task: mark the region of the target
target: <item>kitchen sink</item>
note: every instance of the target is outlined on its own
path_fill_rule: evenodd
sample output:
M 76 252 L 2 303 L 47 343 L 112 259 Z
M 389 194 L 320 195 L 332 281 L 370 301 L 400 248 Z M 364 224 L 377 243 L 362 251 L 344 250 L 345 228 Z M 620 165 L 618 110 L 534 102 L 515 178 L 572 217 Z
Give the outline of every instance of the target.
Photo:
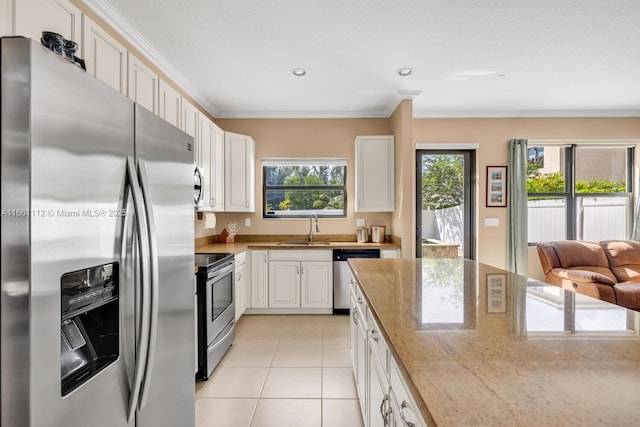
M 320 242 L 298 241 L 295 241 L 291 242 L 279 242 L 278 245 L 287 246 L 328 246 L 332 244 L 329 242 Z

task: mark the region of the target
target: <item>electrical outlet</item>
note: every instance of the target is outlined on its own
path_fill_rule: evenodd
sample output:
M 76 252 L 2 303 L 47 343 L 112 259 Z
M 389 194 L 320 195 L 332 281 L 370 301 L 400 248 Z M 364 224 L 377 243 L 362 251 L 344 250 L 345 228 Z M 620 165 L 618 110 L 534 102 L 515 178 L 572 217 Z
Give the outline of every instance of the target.
M 244 225 L 245 223 L 245 227 L 250 227 L 251 225 L 251 219 L 249 218 L 245 218 Z
M 357 219 L 356 222 L 356 226 L 359 227 L 364 227 L 365 225 L 365 219 Z

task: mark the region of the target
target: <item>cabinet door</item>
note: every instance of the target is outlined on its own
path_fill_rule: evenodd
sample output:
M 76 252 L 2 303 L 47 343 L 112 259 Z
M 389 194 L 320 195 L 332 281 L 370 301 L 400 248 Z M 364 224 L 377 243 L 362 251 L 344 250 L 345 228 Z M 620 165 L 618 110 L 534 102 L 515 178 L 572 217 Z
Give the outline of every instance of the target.
M 1 33 L 13 34 L 28 37 L 40 42 L 42 31 L 50 31 L 62 35 L 65 39 L 75 41 L 79 46 L 78 57 L 82 51 L 83 41 L 81 35 L 81 11 L 68 0 L 5 0 L 0 3 L 2 8 L 0 20 L 5 22 L 6 29 Z M 10 12 L 8 3 L 12 3 L 13 8 L 15 28 L 11 29 L 11 15 L 3 16 L 5 11 Z
M 362 308 L 358 308 L 357 316 L 356 341 L 356 362 L 355 366 L 356 372 L 355 378 L 359 401 L 364 420 L 367 420 L 367 396 L 368 391 L 366 386 L 367 376 L 366 368 L 367 366 L 367 356 L 368 352 L 366 324 L 364 322 L 364 317 L 360 310 Z
M 13 21 L 13 0 L 0 0 L 0 37 L 9 36 L 15 35 Z
M 159 103 L 158 99 L 159 81 L 159 77 L 154 71 L 132 54 L 129 51 L 128 58 L 128 97 L 153 113 L 158 114 L 158 107 Z
M 370 348 L 368 353 L 369 361 L 368 382 L 369 388 L 367 398 L 368 398 L 369 420 L 368 427 L 387 427 L 390 414 L 389 389 L 388 382 L 379 361 L 376 357 L 374 351 Z
M 197 133 L 199 121 L 199 112 L 197 108 L 186 99 L 182 98 L 181 105 L 181 129 L 190 136 L 194 137 L 194 142 L 197 138 Z
M 211 192 L 211 174 L 212 170 L 211 163 L 213 147 L 212 121 L 203 114 L 198 114 L 198 130 L 197 132 L 195 162 L 201 168 L 203 175 L 203 199 L 200 205 L 198 205 L 198 210 L 211 210 L 211 201 L 212 197 Z
M 160 77 L 159 82 L 159 116 L 176 127 L 181 128 L 181 102 L 182 98 L 179 92 L 162 79 Z
M 268 308 L 268 282 L 269 276 L 268 255 L 268 251 L 264 250 L 251 250 L 251 261 L 250 265 L 251 271 L 251 303 L 250 307 L 255 308 Z
M 269 307 L 274 308 L 296 308 L 300 307 L 300 263 L 291 261 L 269 262 Z
M 332 287 L 333 277 L 332 268 L 333 262 L 301 262 L 301 307 L 316 308 L 333 308 L 333 285 Z
M 356 193 L 356 212 L 391 212 L 395 210 L 395 184 L 394 151 L 394 136 L 358 136 L 355 143 L 356 149 L 356 183 L 355 187 Z
M 110 86 L 124 95 L 127 95 L 127 49 L 114 38 L 87 16 L 83 14 L 83 54 L 86 65 L 87 72 Z
M 244 312 L 246 308 L 246 303 L 245 299 L 246 293 L 246 264 L 242 263 L 243 264 L 236 265 L 235 272 L 235 296 L 234 294 L 235 302 L 235 316 L 236 322 Z
M 225 133 L 225 210 L 229 212 L 255 212 L 255 144 L 252 138 L 248 136 L 227 132 Z
M 225 211 L 225 179 L 224 154 L 225 152 L 224 131 L 212 122 L 211 132 L 212 144 L 210 162 L 210 203 L 213 211 Z

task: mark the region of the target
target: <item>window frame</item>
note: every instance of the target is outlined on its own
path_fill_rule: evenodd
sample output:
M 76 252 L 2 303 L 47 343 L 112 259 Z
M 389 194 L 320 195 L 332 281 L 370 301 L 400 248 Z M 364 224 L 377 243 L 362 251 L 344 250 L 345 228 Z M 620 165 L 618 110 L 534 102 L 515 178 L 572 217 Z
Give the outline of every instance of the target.
M 320 218 L 327 219 L 342 219 L 347 218 L 347 208 L 348 196 L 347 191 L 348 167 L 346 159 L 299 158 L 295 159 L 288 158 L 282 159 L 282 164 L 277 164 L 279 159 L 263 159 L 262 166 L 262 218 L 269 219 L 294 219 L 309 218 L 310 215 L 315 214 Z M 329 215 L 323 214 L 323 209 L 313 209 L 305 211 L 306 213 L 286 215 L 271 214 L 267 214 L 266 204 L 267 198 L 267 190 L 286 191 L 296 190 L 315 191 L 343 191 L 343 213 L 340 215 Z M 344 167 L 344 177 L 342 185 L 314 185 L 310 186 L 302 185 L 275 185 L 267 186 L 267 167 L 274 166 L 335 166 Z M 271 212 L 280 212 L 280 210 L 275 210 Z M 338 159 L 338 164 L 335 163 Z
M 634 146 L 610 145 L 573 144 L 564 146 L 564 177 L 565 185 L 564 192 L 549 192 L 533 193 L 527 192 L 527 201 L 532 197 L 564 199 L 565 203 L 565 236 L 563 240 L 576 240 L 582 237 L 578 235 L 578 217 L 577 219 L 578 201 L 581 198 L 594 197 L 605 198 L 624 197 L 629 199 L 626 218 L 626 229 L 631 233 L 633 222 L 634 183 L 633 179 L 634 171 Z M 575 174 L 576 166 L 576 150 L 580 148 L 590 148 L 588 147 L 611 148 L 625 148 L 626 162 L 626 183 L 626 191 L 623 193 L 577 193 L 575 189 L 576 185 L 576 178 Z M 554 145 L 538 144 L 531 147 L 553 147 Z M 539 242 L 528 240 L 528 246 L 534 246 Z M 629 233 L 625 238 L 631 238 Z

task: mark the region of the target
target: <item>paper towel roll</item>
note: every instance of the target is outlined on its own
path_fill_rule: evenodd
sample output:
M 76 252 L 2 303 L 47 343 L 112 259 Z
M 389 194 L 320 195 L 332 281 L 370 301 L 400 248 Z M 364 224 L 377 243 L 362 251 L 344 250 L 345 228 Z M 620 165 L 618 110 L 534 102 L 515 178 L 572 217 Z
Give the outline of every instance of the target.
M 203 214 L 204 228 L 207 229 L 211 229 L 215 228 L 216 224 L 216 217 L 215 213 L 211 212 L 204 212 Z

